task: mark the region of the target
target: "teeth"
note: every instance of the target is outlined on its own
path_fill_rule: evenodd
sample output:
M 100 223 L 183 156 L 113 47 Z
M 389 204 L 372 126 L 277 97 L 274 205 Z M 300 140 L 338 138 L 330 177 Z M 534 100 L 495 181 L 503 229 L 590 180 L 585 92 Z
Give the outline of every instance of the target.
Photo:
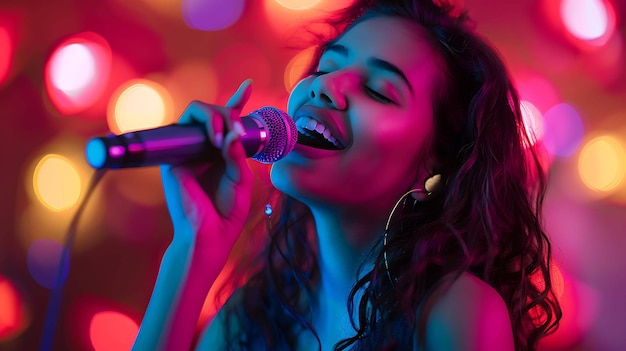
M 310 117 L 305 116 L 300 118 L 296 121 L 296 125 L 299 129 L 303 129 L 316 132 L 320 134 L 327 140 L 335 146 L 339 148 L 343 147 L 332 134 L 330 130 L 326 128 L 326 126 L 314 119 Z

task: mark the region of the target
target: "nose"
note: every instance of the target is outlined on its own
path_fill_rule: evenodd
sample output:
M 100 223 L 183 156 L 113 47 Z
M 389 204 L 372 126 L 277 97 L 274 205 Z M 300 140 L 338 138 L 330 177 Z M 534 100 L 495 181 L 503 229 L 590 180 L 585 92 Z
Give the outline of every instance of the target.
M 349 70 L 338 70 L 331 72 L 322 74 L 315 78 L 310 87 L 310 98 L 319 102 L 328 107 L 343 111 L 347 110 L 349 102 L 348 96 L 350 95 L 351 90 L 357 83 L 359 78 L 357 73 Z

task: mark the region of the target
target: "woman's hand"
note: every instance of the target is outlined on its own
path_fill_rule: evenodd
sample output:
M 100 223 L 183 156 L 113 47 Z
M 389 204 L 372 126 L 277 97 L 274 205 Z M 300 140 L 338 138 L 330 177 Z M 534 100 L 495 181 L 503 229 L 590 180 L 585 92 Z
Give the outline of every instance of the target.
M 250 80 L 245 80 L 224 106 L 211 105 L 196 101 L 190 103 L 180 118 L 179 123 L 204 123 L 211 143 L 221 151 L 221 160 L 208 160 L 207 162 L 172 166 L 167 165 L 161 167 L 162 178 L 167 205 L 174 227 L 174 243 L 192 246 L 194 259 L 206 260 L 218 265 L 225 263 L 232 248 L 243 227 L 249 211 L 253 177 L 246 160 L 246 154 L 238 137 L 244 132 L 240 119 L 243 107 L 249 98 L 251 91 Z

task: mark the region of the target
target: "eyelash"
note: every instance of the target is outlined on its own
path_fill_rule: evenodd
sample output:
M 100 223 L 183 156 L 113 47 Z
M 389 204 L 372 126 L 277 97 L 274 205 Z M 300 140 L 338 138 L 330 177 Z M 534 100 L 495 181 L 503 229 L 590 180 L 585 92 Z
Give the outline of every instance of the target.
M 367 86 L 365 86 L 364 90 L 365 88 L 366 93 L 378 101 L 387 104 L 395 104 L 395 102 L 389 98 L 375 90 Z M 312 73 L 311 72 L 311 76 L 318 77 L 325 74 L 329 73 L 330 72 L 322 71 L 316 71 Z
M 366 86 L 365 89 L 368 93 L 376 99 L 384 103 L 393 103 L 395 102 L 384 95 L 371 88 Z

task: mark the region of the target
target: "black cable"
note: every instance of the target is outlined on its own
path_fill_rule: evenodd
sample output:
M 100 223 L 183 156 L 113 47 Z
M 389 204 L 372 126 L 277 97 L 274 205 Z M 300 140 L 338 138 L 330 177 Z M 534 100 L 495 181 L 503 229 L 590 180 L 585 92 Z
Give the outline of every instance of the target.
M 55 285 L 53 288 L 48 306 L 40 348 L 40 351 L 47 351 L 52 350 L 52 346 L 54 339 L 55 329 L 58 321 L 62 298 L 62 292 L 64 284 L 64 278 L 63 280 L 65 262 L 68 258 L 75 239 L 79 221 L 89 199 L 93 193 L 97 185 L 105 173 L 106 169 L 98 169 L 92 176 L 85 195 L 70 223 L 62 249 L 57 272 Z

